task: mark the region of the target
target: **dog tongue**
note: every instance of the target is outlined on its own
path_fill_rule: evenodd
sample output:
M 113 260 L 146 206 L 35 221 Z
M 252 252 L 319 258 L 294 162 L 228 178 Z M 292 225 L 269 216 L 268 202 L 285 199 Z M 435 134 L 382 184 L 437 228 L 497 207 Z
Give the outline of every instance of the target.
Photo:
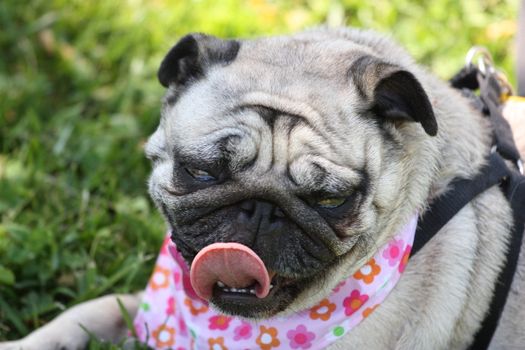
M 206 300 L 210 299 L 212 295 L 214 285 L 219 281 L 231 288 L 245 288 L 250 286 L 255 282 L 256 286 L 255 289 L 257 298 L 263 298 L 268 295 L 270 288 L 270 276 L 264 264 L 259 256 L 248 247 L 238 243 L 214 243 L 201 250 L 194 259 L 190 271 L 190 275 L 191 283 L 197 295 Z

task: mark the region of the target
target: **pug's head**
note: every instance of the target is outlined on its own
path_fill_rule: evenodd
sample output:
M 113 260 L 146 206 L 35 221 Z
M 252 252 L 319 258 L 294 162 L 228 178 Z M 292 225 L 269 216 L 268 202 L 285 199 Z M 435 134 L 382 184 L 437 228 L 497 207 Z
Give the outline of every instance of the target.
M 426 195 L 429 187 L 428 169 L 432 167 L 432 136 L 437 134 L 437 123 L 427 94 L 407 63 L 407 58 L 396 48 L 389 57 L 387 41 L 350 31 L 344 34 L 321 31 L 292 36 L 246 40 L 222 40 L 208 35 L 190 34 L 181 39 L 164 58 L 158 73 L 159 80 L 167 89 L 159 127 L 147 143 L 146 152 L 154 165 L 149 184 L 150 194 L 172 228 L 172 238 L 188 265 L 192 265 L 198 253 L 219 243 L 234 243 L 244 248 L 244 252 L 225 249 L 211 259 L 215 275 L 203 272 L 197 287 L 221 312 L 252 318 L 261 318 L 311 305 L 324 297 L 342 279 L 353 273 L 395 229 L 400 227 Z M 272 285 L 261 295 L 252 293 L 261 285 L 260 276 L 249 267 L 259 258 Z M 236 282 L 236 273 L 245 274 L 242 282 Z M 222 279 L 233 281 L 230 287 Z

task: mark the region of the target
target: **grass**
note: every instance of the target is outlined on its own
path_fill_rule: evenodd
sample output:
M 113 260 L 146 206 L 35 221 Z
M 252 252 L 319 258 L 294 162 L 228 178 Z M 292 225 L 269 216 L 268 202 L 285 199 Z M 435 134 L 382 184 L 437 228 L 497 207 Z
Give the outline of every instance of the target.
M 110 292 L 129 292 L 144 288 L 164 232 L 164 223 L 147 196 L 146 187 L 149 165 L 143 156 L 142 145 L 155 128 L 159 117 L 159 104 L 163 90 L 156 80 L 156 70 L 162 57 L 181 35 L 191 31 L 202 31 L 221 36 L 250 36 L 291 32 L 321 23 L 342 23 L 389 32 L 406 46 L 417 59 L 446 79 L 462 66 L 464 54 L 472 44 L 487 45 L 500 66 L 514 77 L 512 41 L 516 28 L 517 1 L 484 0 L 388 1 L 262 1 L 207 0 L 178 2 L 137 0 L 121 1 L 37 0 L 26 2 L 4 0 L 0 2 L 0 216 L 0 340 L 19 338 L 47 322 L 67 307 Z M 112 345 L 93 342 L 91 349 L 110 349 Z

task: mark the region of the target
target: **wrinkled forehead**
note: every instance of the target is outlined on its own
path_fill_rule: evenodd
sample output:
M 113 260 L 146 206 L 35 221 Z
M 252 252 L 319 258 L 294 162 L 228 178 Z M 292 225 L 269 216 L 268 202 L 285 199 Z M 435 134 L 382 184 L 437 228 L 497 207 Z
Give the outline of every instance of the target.
M 289 101 L 278 101 L 272 105 L 285 104 L 287 110 L 294 108 L 304 113 L 298 114 L 287 112 L 281 109 L 264 107 L 259 104 L 246 104 L 209 117 L 208 121 L 201 124 L 183 120 L 175 123 L 170 135 L 174 152 L 173 157 L 184 166 L 223 171 L 227 169 L 231 177 L 239 179 L 236 175 L 250 173 L 257 183 L 263 181 L 274 183 L 277 177 L 284 177 L 304 190 L 322 190 L 328 192 L 344 191 L 360 180 L 367 156 L 366 137 L 349 143 L 348 134 L 328 120 L 316 118 L 316 111 L 305 106 L 294 104 Z M 250 98 L 272 101 L 272 97 L 254 93 Z M 244 182 L 251 180 L 243 178 Z

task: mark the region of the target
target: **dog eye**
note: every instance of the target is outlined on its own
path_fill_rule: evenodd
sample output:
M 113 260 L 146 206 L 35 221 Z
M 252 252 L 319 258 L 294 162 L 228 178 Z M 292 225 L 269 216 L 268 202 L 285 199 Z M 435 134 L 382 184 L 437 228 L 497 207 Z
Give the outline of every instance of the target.
M 204 170 L 192 168 L 185 168 L 186 172 L 198 181 L 205 182 L 215 181 L 216 179 L 214 176 Z
M 335 198 L 326 198 L 318 200 L 315 204 L 317 206 L 321 208 L 330 209 L 336 208 L 342 205 L 346 202 L 347 197 L 337 197 Z

